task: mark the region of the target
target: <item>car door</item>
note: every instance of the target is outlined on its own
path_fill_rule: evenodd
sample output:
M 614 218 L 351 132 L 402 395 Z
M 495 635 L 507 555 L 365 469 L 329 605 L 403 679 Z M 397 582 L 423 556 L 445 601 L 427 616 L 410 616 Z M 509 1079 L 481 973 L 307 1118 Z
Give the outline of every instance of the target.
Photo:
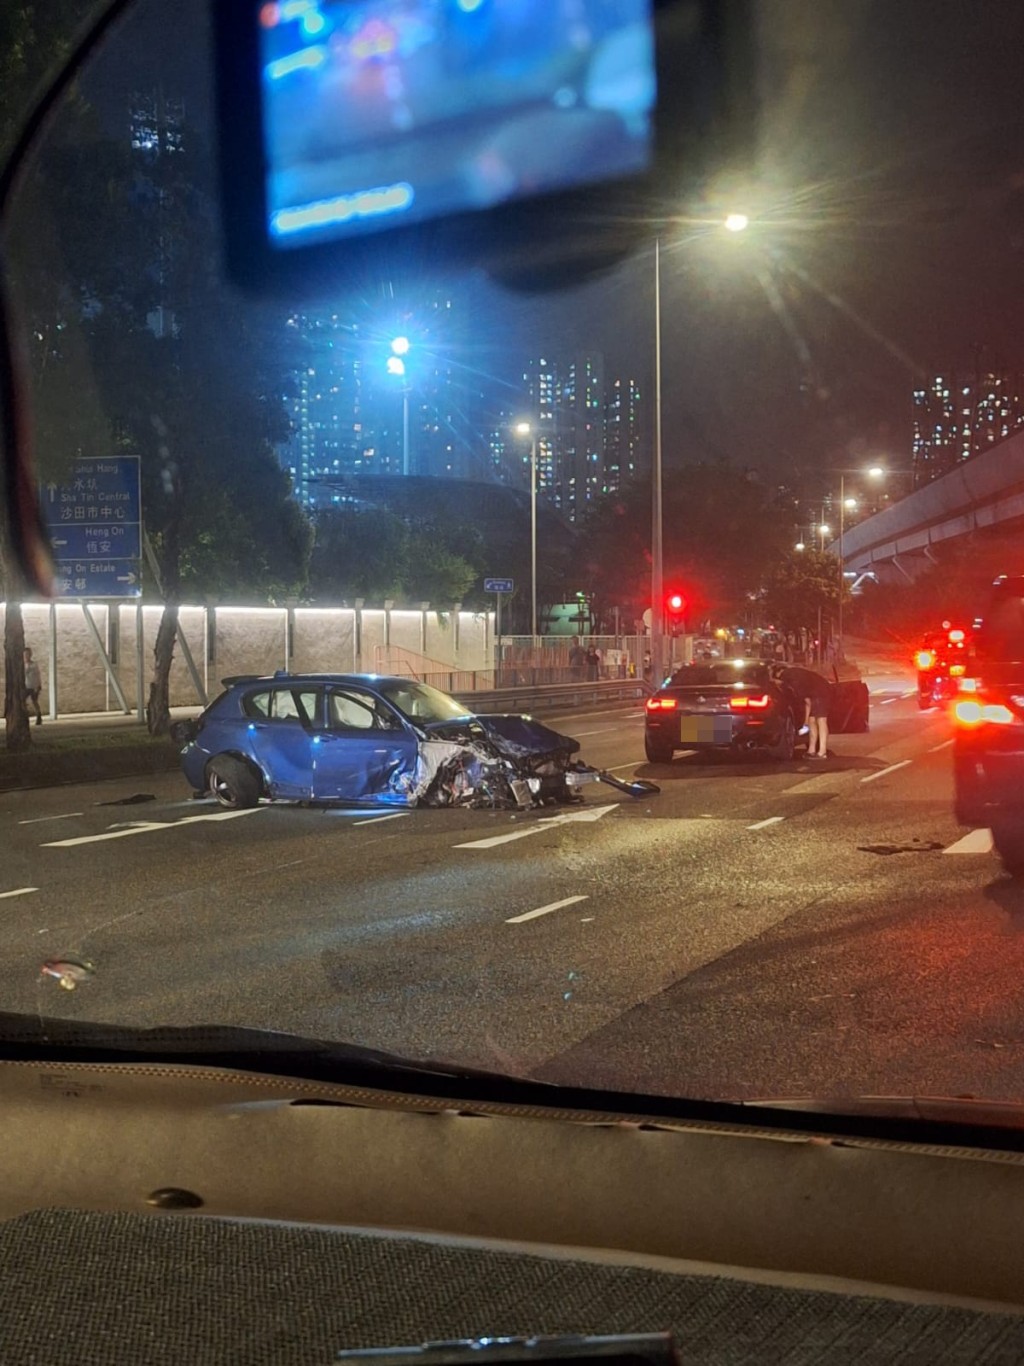
M 254 691 L 246 696 L 242 708 L 248 717 L 247 736 L 252 755 L 265 774 L 271 796 L 309 800 L 313 794 L 313 735 L 322 726 L 323 690 L 312 685 L 280 685 Z
M 368 689 L 354 685 L 334 685 L 327 688 L 325 709 L 326 723 L 314 738 L 313 795 L 317 800 L 405 802 L 418 757 L 418 744 L 415 736 L 398 715 L 386 702 Z

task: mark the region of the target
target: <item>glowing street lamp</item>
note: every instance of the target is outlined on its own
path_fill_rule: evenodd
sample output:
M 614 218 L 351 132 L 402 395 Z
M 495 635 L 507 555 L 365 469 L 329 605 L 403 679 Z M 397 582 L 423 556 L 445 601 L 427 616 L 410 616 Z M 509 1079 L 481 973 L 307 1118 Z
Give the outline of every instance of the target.
M 745 231 L 749 225 L 749 219 L 748 215 L 738 212 L 731 212 L 724 218 L 724 226 L 726 230 L 732 233 L 739 233 Z

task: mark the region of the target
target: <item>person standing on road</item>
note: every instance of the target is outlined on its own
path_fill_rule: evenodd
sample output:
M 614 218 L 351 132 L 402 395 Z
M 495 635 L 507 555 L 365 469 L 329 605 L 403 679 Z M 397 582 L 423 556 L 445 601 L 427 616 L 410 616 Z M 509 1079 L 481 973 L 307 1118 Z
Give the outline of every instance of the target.
M 37 727 L 42 724 L 42 714 L 39 699 L 42 687 L 42 679 L 40 667 L 33 657 L 33 651 L 31 647 L 24 647 L 24 683 L 26 700 L 30 710 L 34 707 Z
M 797 666 L 791 666 L 780 670 L 780 682 L 804 702 L 804 723 L 809 728 L 808 757 L 825 760 L 828 756 L 828 717 L 831 701 L 831 685 L 825 677 L 811 670 Z
M 587 676 L 589 681 L 598 681 L 600 674 L 600 654 L 595 646 L 592 642 L 586 652 L 586 656 Z
M 587 661 L 586 652 L 578 638 L 569 649 L 569 663 L 573 679 L 583 679 Z

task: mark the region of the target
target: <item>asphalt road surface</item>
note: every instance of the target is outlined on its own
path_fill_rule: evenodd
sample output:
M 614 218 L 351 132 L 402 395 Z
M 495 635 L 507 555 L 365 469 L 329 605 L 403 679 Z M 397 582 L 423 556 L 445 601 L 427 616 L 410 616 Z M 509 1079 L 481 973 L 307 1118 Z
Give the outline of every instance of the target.
M 965 1094 L 1019 1099 L 1024 1093 L 1024 888 L 1003 874 L 985 831 L 965 831 L 952 818 L 949 719 L 918 711 L 909 677 L 873 680 L 871 733 L 836 737 L 829 762 L 722 761 L 679 755 L 669 767 L 646 764 L 638 708 L 558 718 L 555 725 L 580 739 L 588 762 L 657 780 L 662 794 L 636 801 L 606 786 L 589 786 L 583 807 L 522 813 L 472 811 L 346 812 L 275 806 L 234 814 L 194 799 L 177 775 L 0 795 L 0 920 L 4 940 L 0 1009 L 128 1024 L 249 1024 L 572 1083 L 726 1098 L 853 1094 Z M 71 991 L 40 971 L 45 959 L 88 959 L 93 971 Z

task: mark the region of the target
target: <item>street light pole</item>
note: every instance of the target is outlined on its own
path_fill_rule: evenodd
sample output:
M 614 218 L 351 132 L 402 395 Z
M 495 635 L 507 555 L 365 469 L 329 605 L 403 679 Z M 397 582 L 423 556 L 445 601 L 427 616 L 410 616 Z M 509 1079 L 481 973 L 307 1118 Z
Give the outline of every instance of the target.
M 838 622 L 838 628 L 836 646 L 836 653 L 837 659 L 842 652 L 843 622 L 843 592 L 845 584 L 843 550 L 845 519 L 845 474 L 841 473 L 840 480 L 839 565 L 839 593 L 837 614 Z
M 664 593 L 662 471 L 662 364 L 660 238 L 655 238 L 655 377 L 655 422 L 652 479 L 652 510 L 651 639 L 652 680 L 656 688 L 660 686 L 664 675 L 663 646 L 663 597 Z
M 528 421 L 521 421 L 516 424 L 515 431 L 522 436 L 529 435 L 531 439 L 530 466 L 531 541 L 531 632 L 533 640 L 537 640 L 537 454 L 538 446 L 536 424 Z
M 409 392 L 408 383 L 403 386 L 403 448 L 402 471 L 404 476 L 408 476 L 410 472 L 409 427 Z
M 532 429 L 531 434 L 531 632 L 534 643 L 537 637 L 537 438 L 536 431 Z

